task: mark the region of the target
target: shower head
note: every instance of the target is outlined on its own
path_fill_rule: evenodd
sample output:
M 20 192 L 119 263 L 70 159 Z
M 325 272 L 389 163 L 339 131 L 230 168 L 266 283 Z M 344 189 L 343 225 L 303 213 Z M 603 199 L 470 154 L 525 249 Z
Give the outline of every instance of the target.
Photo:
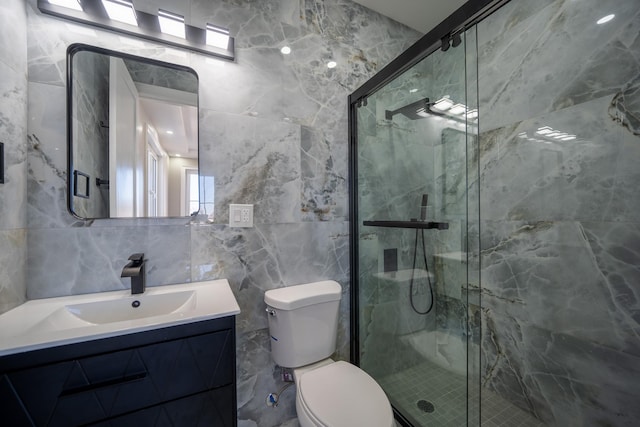
M 429 102 L 429 98 L 424 98 L 392 111 L 388 110 L 385 110 L 385 120 L 392 120 L 393 116 L 399 113 L 411 120 L 414 120 L 431 117 L 442 117 L 461 123 L 466 123 L 464 116 L 462 117 L 452 114 L 447 111 L 440 111 L 436 108 L 431 108 L 438 103 Z M 465 110 L 468 107 L 464 106 Z
M 424 98 L 417 101 L 392 111 L 386 110 L 385 113 L 385 118 L 388 120 L 392 120 L 393 116 L 399 113 L 412 120 L 415 120 L 427 117 L 429 117 L 430 113 L 430 105 L 429 98 Z

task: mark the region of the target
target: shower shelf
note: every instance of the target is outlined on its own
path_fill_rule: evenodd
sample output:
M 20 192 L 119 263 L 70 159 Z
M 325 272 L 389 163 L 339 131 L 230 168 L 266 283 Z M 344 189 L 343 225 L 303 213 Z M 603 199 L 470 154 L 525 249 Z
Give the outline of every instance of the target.
M 384 227 L 395 228 L 425 229 L 432 229 L 445 230 L 449 228 L 449 223 L 445 222 L 435 222 L 413 221 L 396 221 L 383 220 L 379 221 L 363 221 L 364 226 Z

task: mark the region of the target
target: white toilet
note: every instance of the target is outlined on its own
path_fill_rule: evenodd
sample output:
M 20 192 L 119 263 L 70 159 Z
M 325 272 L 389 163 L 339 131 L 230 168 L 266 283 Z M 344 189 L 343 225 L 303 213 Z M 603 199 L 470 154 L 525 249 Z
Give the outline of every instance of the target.
M 301 427 L 352 427 L 356 426 L 379 427 L 396 427 L 391 406 L 382 388 L 366 373 L 352 364 L 341 361 L 336 362 L 328 357 L 335 352 L 341 287 L 336 281 L 324 281 L 270 290 L 265 292 L 271 339 L 271 351 L 273 359 L 280 367 L 293 368 L 296 389 L 296 408 Z

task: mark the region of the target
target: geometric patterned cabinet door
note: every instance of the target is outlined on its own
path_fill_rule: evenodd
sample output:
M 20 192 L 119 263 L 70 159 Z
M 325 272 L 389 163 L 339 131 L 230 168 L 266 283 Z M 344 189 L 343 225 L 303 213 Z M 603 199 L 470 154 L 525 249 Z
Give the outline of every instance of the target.
M 202 327 L 208 322 L 200 322 L 196 331 L 190 330 L 187 326 L 170 328 L 167 334 L 160 330 L 123 337 L 102 343 L 101 348 L 111 350 L 87 355 L 91 341 L 62 352 L 53 352 L 53 360 L 57 354 L 62 354 L 61 359 L 36 366 L 8 370 L 0 378 L 0 398 L 3 420 L 0 424 L 14 426 L 78 426 L 82 425 L 119 426 L 125 425 L 146 426 L 236 426 L 235 345 L 235 330 L 227 326 L 234 324 L 210 321 L 209 327 Z M 145 334 L 161 337 L 162 341 L 149 343 L 150 339 Z M 200 332 L 190 336 L 180 335 L 186 332 Z M 71 353 L 81 357 L 68 357 Z M 42 351 L 36 358 L 42 359 Z M 132 346 L 136 341 L 142 345 Z
M 162 426 L 181 427 L 231 427 L 236 425 L 235 415 L 231 418 L 229 408 L 233 404 L 230 392 L 223 387 L 163 404 L 93 424 L 90 426 L 109 427 L 136 427 L 149 426 L 158 427 Z

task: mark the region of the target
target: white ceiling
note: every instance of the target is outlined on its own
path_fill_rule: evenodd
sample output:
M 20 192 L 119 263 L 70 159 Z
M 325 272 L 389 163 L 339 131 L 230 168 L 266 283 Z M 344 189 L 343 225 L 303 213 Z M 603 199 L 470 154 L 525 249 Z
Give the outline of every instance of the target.
M 197 108 L 194 106 L 172 103 L 141 97 L 140 104 L 145 113 L 150 124 L 157 130 L 161 145 L 170 156 L 180 155 L 181 157 L 192 158 L 197 158 L 197 146 L 198 134 L 197 121 L 198 119 Z
M 179 156 L 189 158 L 197 158 L 198 152 L 197 148 L 198 136 L 198 106 L 197 94 L 168 88 L 160 86 L 141 83 L 135 83 L 139 95 L 140 105 L 143 110 L 150 125 L 154 127 L 158 133 L 160 146 L 171 156 Z
M 353 0 L 356 2 L 383 15 L 387 16 L 420 32 L 425 34 L 433 28 L 466 2 L 466 0 L 357 0 Z

